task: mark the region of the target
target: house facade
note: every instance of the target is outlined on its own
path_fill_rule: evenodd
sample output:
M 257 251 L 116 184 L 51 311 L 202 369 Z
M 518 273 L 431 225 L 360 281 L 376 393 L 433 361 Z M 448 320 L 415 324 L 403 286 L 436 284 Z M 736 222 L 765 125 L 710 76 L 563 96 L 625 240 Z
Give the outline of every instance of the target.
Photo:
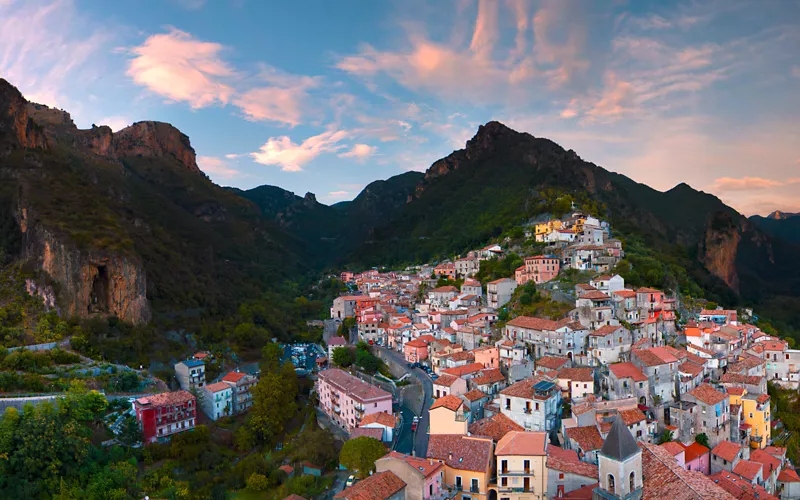
M 174 364 L 175 374 L 182 390 L 187 391 L 194 389 L 198 389 L 204 386 L 206 382 L 205 377 L 205 365 L 203 361 L 195 359 L 190 359 Z
M 354 429 L 365 415 L 380 412 L 392 413 L 392 398 L 391 394 L 377 387 L 371 385 L 339 369 L 330 369 L 319 372 L 316 386 L 320 407 L 335 423 L 348 431 Z
M 215 421 L 222 417 L 234 414 L 233 403 L 233 388 L 228 384 L 224 382 L 218 382 L 204 386 L 200 391 L 200 404 L 204 412 L 211 420 Z
M 230 372 L 223 377 L 222 382 L 226 383 L 232 388 L 233 400 L 233 413 L 238 414 L 246 412 L 253 405 L 252 388 L 257 384 L 258 379 L 251 375 L 238 372 Z
M 134 404 L 136 418 L 141 427 L 144 443 L 152 443 L 157 441 L 169 439 L 172 435 L 193 429 L 196 422 L 196 397 L 189 392 L 181 390 L 181 391 L 163 393 L 151 396 L 135 399 Z

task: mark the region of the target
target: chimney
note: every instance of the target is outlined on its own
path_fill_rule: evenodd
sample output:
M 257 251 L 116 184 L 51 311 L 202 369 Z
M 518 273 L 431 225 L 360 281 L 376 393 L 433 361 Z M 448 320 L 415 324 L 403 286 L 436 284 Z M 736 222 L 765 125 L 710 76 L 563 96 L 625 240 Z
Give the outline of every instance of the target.
M 453 456 L 453 453 L 451 452 L 449 452 L 448 456 L 448 460 L 452 460 Z

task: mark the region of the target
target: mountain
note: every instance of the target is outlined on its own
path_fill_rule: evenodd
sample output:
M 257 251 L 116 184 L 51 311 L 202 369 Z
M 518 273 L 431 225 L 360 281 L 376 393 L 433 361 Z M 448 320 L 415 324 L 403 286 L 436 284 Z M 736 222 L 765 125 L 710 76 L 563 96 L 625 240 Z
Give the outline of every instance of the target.
M 765 217 L 754 215 L 749 218 L 752 223 L 771 236 L 775 238 L 780 238 L 789 242 L 800 244 L 800 214 L 776 211 Z
M 313 193 L 307 193 L 303 198 L 278 187 L 265 185 L 248 190 L 231 189 L 237 194 L 255 203 L 261 210 L 261 214 L 304 243 L 307 252 L 317 265 L 324 266 L 341 263 L 341 259 L 369 237 L 373 228 L 381 224 L 397 210 L 405 205 L 423 175 L 419 172 L 407 172 L 387 179 L 373 182 L 366 186 L 354 200 L 335 204 L 330 206 L 319 203 Z
M 771 237 L 750 221 L 714 196 L 681 184 L 666 192 L 661 192 L 583 160 L 573 150 L 567 150 L 550 140 L 515 131 L 498 122 L 490 122 L 481 127 L 465 147 L 434 163 L 417 185 L 409 202 L 393 211 L 348 258 L 365 266 L 451 256 L 477 246 L 538 214 L 553 211 L 559 195 L 568 195 L 585 208 L 610 221 L 617 235 L 624 239 L 633 268 L 669 263 L 668 270 L 648 269 L 650 285 L 669 286 L 672 281 L 697 283 L 705 289 L 705 294 L 728 303 L 739 301 L 759 304 L 771 310 L 778 310 L 775 304 L 800 303 L 800 267 L 796 263 L 800 255 L 800 247 Z M 780 315 L 800 326 L 800 317 L 796 308 Z
M 214 184 L 198 169 L 189 138 L 167 123 L 138 122 L 114 134 L 108 126 L 79 130 L 66 112 L 27 102 L 15 87 L 0 78 L 0 264 L 19 261 L 29 273 L 31 281 L 41 293 L 55 294 L 60 310 L 70 316 L 89 316 L 95 313 L 109 314 L 134 323 L 146 322 L 155 314 L 186 310 L 229 311 L 245 298 L 257 296 L 286 278 L 308 271 L 301 263 L 302 243 L 286 233 L 275 223 L 262 217 L 258 205 Z

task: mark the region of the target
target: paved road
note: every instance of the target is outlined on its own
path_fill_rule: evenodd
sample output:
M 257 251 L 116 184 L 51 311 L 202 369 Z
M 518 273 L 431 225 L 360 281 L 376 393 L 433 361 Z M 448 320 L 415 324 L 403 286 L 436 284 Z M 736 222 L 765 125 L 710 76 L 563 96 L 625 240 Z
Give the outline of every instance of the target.
M 398 438 L 395 446 L 395 450 L 401 453 L 410 454 L 412 453 L 414 446 L 414 436 L 411 430 L 414 415 L 413 411 L 405 406 L 401 406 L 400 410 L 402 414 L 403 420 L 401 428 L 398 431 Z
M 422 412 L 417 430 L 414 434 L 414 456 L 425 457 L 427 453 L 428 441 L 429 415 L 429 411 L 432 395 L 432 381 L 425 371 L 418 369 L 411 369 L 410 373 L 419 380 L 423 388 L 424 398 L 422 406 Z M 380 349 L 402 366 L 406 363 L 403 357 L 399 352 L 380 347 Z M 404 403 L 403 409 L 405 417 L 407 409 L 413 417 L 413 411 Z

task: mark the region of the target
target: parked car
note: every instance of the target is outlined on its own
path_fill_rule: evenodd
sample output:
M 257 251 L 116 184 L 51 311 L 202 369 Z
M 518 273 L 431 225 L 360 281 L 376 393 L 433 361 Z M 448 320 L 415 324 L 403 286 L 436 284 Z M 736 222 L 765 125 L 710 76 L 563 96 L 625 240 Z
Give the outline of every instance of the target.
M 430 375 L 430 378 L 435 381 L 436 380 L 440 377 L 436 374 L 434 373 Z
M 412 432 L 415 432 L 417 430 L 418 422 L 413 422 L 411 428 Z
M 353 486 L 356 482 L 357 481 L 355 475 L 350 475 L 347 480 L 346 483 L 345 487 L 349 487 Z

